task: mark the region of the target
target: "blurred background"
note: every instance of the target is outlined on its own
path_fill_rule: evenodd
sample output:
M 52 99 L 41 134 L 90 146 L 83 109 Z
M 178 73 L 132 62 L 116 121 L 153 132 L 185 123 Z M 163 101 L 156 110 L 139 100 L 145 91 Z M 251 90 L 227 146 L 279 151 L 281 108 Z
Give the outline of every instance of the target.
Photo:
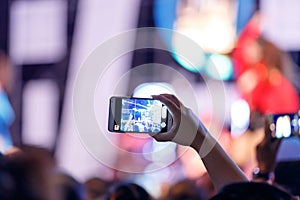
M 195 52 L 197 66 L 192 66 L 182 58 L 171 52 L 176 51 L 188 51 L 175 36 L 158 35 L 158 41 L 170 50 L 142 49 L 136 50 L 114 62 L 114 71 L 101 83 L 103 88 L 117 81 L 119 77 L 128 71 L 144 64 L 156 63 L 167 66 L 181 74 L 184 78 L 173 77 L 167 72 L 161 73 L 158 65 L 140 74 L 128 74 L 132 77 L 124 86 L 124 95 L 149 96 L 149 90 L 155 93 L 168 92 L 176 94 L 185 90 L 188 85 L 196 95 L 199 117 L 213 127 L 222 127 L 222 133 L 218 139 L 224 148 L 249 176 L 255 164 L 254 147 L 261 140 L 262 116 L 268 113 L 296 113 L 299 109 L 300 81 L 300 2 L 296 0 L 131 0 L 0 0 L 0 46 L 1 50 L 0 71 L 0 129 L 3 148 L 25 144 L 37 145 L 49 149 L 56 158 L 59 167 L 80 181 L 85 181 L 94 176 L 105 180 L 132 179 L 149 189 L 154 196 L 158 196 L 165 183 L 174 182 L 184 177 L 195 178 L 206 174 L 202 164 L 192 151 L 185 151 L 181 157 L 168 166 L 155 172 L 134 174 L 116 170 L 96 160 L 81 143 L 77 133 L 72 111 L 72 94 L 76 75 L 82 64 L 96 47 L 114 36 L 128 30 L 144 27 L 153 27 L 170 29 L 181 33 L 202 47 L 202 52 Z M 156 148 L 157 144 L 149 137 L 137 137 L 127 134 L 120 136 L 113 136 L 112 141 L 123 150 L 134 153 Z M 151 169 L 154 158 L 141 157 L 138 161 L 123 155 L 120 152 L 108 149 L 106 143 L 99 137 L 99 148 L 103 150 L 107 158 L 117 166 L 136 165 L 141 166 L 141 171 Z M 216 121 L 211 122 L 212 114 L 211 93 L 225 92 L 226 98 L 214 103 L 225 106 L 223 124 Z M 183 150 L 179 147 L 173 146 L 166 155 L 159 155 L 165 160 L 175 157 Z M 223 83 L 225 88 L 207 91 L 207 81 Z M 100 109 L 94 112 L 106 115 L 107 99 L 99 99 Z M 151 37 L 133 40 L 133 45 L 140 40 L 151 42 Z M 299 149 L 295 155 L 300 157 Z

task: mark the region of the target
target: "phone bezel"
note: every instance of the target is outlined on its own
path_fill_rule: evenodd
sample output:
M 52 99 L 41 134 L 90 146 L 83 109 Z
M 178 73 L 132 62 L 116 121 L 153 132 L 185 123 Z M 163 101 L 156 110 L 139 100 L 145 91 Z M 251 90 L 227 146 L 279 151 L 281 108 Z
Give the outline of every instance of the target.
M 108 129 L 110 132 L 129 133 L 163 133 L 168 131 L 171 129 L 173 120 L 172 116 L 168 109 L 167 110 L 167 116 L 165 120 L 164 121 L 162 121 L 166 123 L 166 127 L 162 128 L 160 132 L 148 132 L 126 131 L 122 131 L 121 128 L 121 120 L 122 100 L 125 99 L 129 99 L 148 100 L 156 100 L 152 98 L 127 97 L 115 96 L 113 96 L 110 98 L 109 105 L 109 112 Z M 115 126 L 117 125 L 120 127 L 119 130 L 115 130 L 114 126 Z

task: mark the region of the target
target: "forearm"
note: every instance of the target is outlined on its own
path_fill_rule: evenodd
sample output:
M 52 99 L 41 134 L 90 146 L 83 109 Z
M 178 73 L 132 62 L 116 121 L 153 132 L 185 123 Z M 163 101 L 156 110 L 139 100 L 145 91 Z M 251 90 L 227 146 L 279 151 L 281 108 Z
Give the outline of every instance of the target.
M 248 181 L 247 177 L 237 165 L 227 154 L 219 144 L 209 133 L 202 125 L 199 129 L 195 139 L 191 147 L 197 151 L 203 162 L 212 181 L 217 191 L 221 189 L 222 187 L 231 183 Z
M 163 102 L 170 109 L 173 116 L 174 123 L 170 131 L 166 133 L 157 134 L 153 136 L 157 141 L 172 141 L 178 144 L 192 147 L 198 152 L 209 174 L 214 185 L 217 190 L 226 185 L 235 182 L 249 181 L 244 174 L 239 168 L 229 157 L 218 143 L 210 134 L 203 124 L 195 114 L 189 109 L 183 105 L 181 103 L 174 95 L 166 94 L 162 94 L 157 96 L 153 95 L 154 98 Z

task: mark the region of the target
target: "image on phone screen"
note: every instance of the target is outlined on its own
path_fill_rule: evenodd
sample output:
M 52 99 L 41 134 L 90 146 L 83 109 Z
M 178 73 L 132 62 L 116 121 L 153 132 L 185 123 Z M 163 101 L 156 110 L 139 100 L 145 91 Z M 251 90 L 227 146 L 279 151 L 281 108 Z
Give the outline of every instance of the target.
M 110 98 L 110 106 L 109 127 L 109 131 L 118 132 L 124 132 L 147 133 L 154 133 L 165 132 L 169 129 L 171 124 L 172 124 L 171 117 L 166 106 L 157 100 L 144 98 L 137 98 L 115 97 Z
M 272 120 L 275 126 L 275 129 L 273 137 L 276 138 L 286 138 L 291 137 L 295 135 L 299 135 L 299 118 L 297 114 L 298 113 L 286 113 L 284 114 L 273 114 L 272 116 Z

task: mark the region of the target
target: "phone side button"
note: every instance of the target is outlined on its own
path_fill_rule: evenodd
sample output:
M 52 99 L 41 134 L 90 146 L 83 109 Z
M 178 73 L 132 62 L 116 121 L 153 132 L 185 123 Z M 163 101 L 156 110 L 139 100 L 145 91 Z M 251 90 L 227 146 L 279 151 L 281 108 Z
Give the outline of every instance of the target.
M 167 108 L 168 107 L 164 106 L 162 108 L 162 117 L 164 120 L 167 116 Z

